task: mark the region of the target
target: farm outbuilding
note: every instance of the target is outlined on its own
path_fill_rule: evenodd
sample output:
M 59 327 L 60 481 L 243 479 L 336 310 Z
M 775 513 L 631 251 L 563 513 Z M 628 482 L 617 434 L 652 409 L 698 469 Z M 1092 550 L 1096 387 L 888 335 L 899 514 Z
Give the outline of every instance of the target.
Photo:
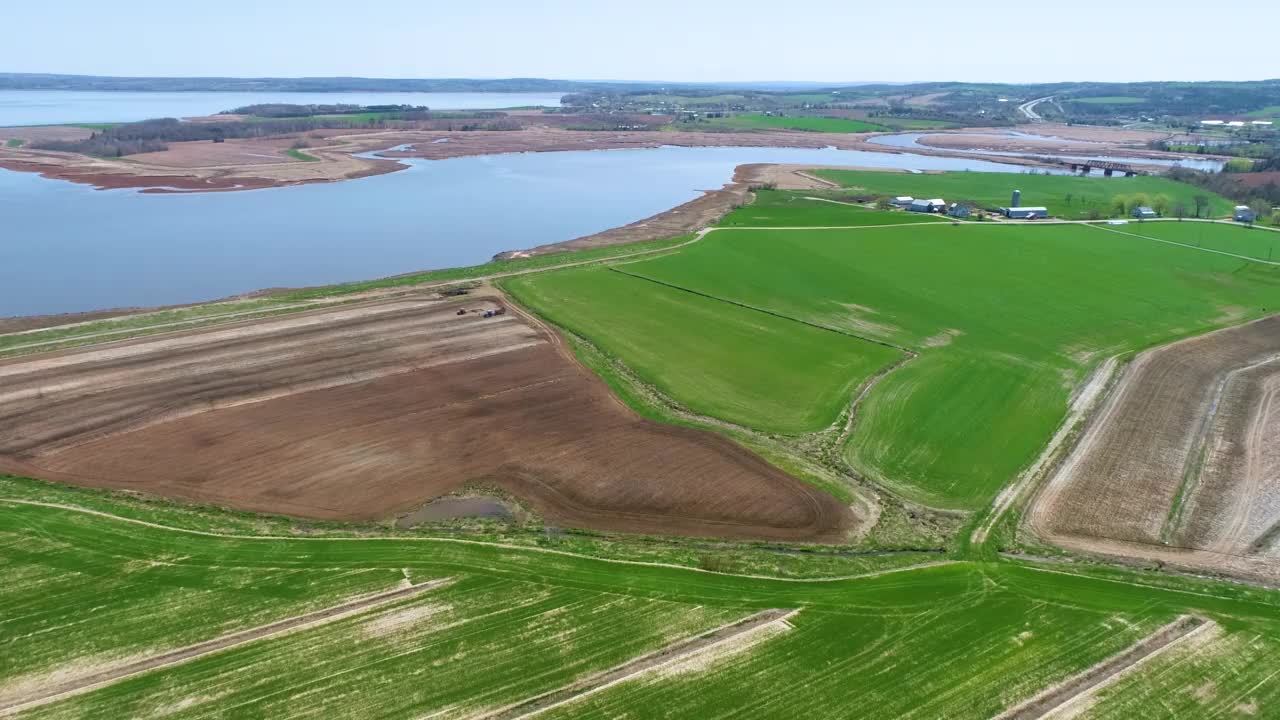
M 954 218 L 967 218 L 971 216 L 973 208 L 969 205 L 961 203 L 952 203 L 947 212 L 947 215 Z
M 899 196 L 890 200 L 890 204 L 899 207 L 906 208 L 910 206 L 914 200 L 914 198 L 910 196 Z
M 1132 213 L 1134 218 L 1141 219 L 1151 219 L 1158 218 L 1159 214 L 1153 208 L 1145 206 L 1135 207 Z
M 1048 217 L 1048 211 L 1046 207 L 1038 206 L 1027 206 L 1025 207 L 1017 207 L 1003 208 L 1003 214 L 1007 217 L 1013 219 L 1036 219 Z
M 909 211 L 927 213 L 942 213 L 946 211 L 947 205 L 943 199 L 938 198 L 936 199 L 916 199 L 911 202 L 908 208 Z

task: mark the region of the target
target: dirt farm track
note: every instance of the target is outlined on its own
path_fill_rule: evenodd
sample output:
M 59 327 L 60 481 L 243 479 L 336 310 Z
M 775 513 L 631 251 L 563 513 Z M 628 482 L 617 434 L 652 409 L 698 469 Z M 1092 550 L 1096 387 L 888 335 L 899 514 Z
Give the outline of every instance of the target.
M 1280 450 L 1275 443 L 1280 431 L 1280 315 L 1142 353 L 1129 366 L 1116 389 L 1084 433 L 1078 447 L 1048 483 L 1030 514 L 1030 525 L 1045 538 L 1074 549 L 1150 559 L 1280 581 Z
M 750 452 L 714 434 L 650 423 L 620 404 L 601 381 L 577 364 L 558 336 L 513 312 L 485 319 L 482 311 L 501 307 L 498 299 L 475 297 L 450 302 L 410 296 L 0 362 L 0 470 L 79 485 L 134 490 L 251 510 L 322 519 L 368 520 L 391 517 L 472 483 L 500 487 L 523 499 L 553 524 L 619 531 L 802 541 L 840 541 L 853 525 L 852 514 L 835 499 L 775 469 Z

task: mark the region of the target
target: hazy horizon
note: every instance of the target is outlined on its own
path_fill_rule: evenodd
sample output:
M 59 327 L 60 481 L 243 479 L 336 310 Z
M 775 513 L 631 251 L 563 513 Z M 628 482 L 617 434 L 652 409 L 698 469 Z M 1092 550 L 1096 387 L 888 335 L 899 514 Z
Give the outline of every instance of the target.
M 245 0 L 228 0 L 215 6 L 137 0 L 129 12 L 88 0 L 65 0 L 58 8 L 63 21 L 51 24 L 46 7 L 23 3 L 5 11 L 6 41 L 0 48 L 0 71 L 20 73 L 185 77 L 544 78 L 683 83 L 911 83 L 960 78 L 964 81 L 1014 83 L 1251 80 L 1280 76 L 1267 42 L 1239 43 L 1220 51 L 1231 25 L 1216 26 L 1217 16 L 1185 1 L 1124 3 L 1082 0 L 1066 10 L 1003 0 L 957 11 L 955 4 L 925 0 L 906 6 L 861 8 L 832 0 L 816 0 L 785 14 L 762 0 L 691 4 L 669 0 L 655 0 L 642 7 L 614 7 L 574 0 L 554 0 L 536 5 L 505 0 L 460 7 L 387 0 L 352 19 L 348 2 L 280 0 L 267 6 Z M 1267 27 L 1280 13 L 1274 9 L 1250 9 L 1251 27 Z M 50 44 L 47 33 L 11 31 L 26 26 L 56 31 L 59 42 Z

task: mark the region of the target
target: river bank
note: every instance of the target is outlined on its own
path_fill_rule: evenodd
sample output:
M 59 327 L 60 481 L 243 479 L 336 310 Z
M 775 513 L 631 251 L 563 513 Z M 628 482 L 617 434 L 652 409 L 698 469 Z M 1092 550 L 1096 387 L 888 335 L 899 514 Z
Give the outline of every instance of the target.
M 173 142 L 167 150 L 115 158 L 102 158 L 32 148 L 29 141 L 49 128 L 0 128 L 0 168 L 107 189 L 134 189 L 147 193 L 229 192 L 346 181 L 405 170 L 405 159 L 439 160 L 512 153 L 634 149 L 723 147 L 835 149 L 877 153 L 977 159 L 1024 167 L 1043 167 L 1033 158 L 990 156 L 946 149 L 885 147 L 868 141 L 874 133 L 846 134 L 781 131 L 704 132 L 658 130 L 592 131 L 537 126 L 506 131 L 383 130 L 379 131 L 323 130 L 300 135 L 230 140 L 221 143 Z M 23 142 L 23 146 L 7 147 L 10 139 Z M 299 147 L 306 160 L 297 156 Z

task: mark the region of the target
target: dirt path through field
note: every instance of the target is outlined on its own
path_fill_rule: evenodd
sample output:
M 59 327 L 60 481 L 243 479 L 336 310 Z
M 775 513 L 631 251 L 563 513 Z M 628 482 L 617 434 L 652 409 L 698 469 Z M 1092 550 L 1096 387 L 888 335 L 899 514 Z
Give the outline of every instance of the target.
M 143 660 L 102 670 L 89 675 L 69 679 L 22 696 L 0 700 L 0 717 L 6 717 L 113 684 L 123 679 L 151 671 L 176 665 L 201 657 L 266 638 L 317 627 L 391 603 L 412 598 L 450 583 L 453 579 L 445 578 L 365 597 L 320 610 L 300 615 L 174 650 Z
M 693 638 L 683 640 L 567 686 L 497 710 L 471 716 L 468 720 L 525 720 L 599 692 L 648 672 L 672 665 L 697 654 L 712 653 L 718 648 L 728 645 L 743 636 L 771 625 L 789 628 L 788 620 L 800 611 L 772 609 L 754 614 Z
M 1203 632 L 1216 625 L 1213 621 L 1193 615 L 1184 615 L 1117 655 L 1113 656 L 1075 676 L 996 716 L 993 720 L 1036 720 L 1056 717 L 1059 710 L 1105 685 L 1115 681 L 1121 676 L 1160 654 L 1178 642 L 1185 640 L 1195 632 Z

